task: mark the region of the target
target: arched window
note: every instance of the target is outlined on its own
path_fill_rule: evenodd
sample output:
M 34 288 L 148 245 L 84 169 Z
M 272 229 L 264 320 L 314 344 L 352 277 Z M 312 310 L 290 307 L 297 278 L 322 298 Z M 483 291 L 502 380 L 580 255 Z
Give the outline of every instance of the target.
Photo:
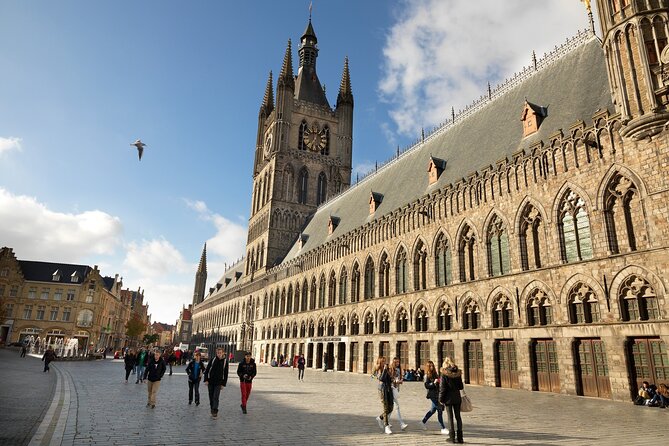
M 294 188 L 295 180 L 293 167 L 289 164 L 284 167 L 282 192 L 286 201 L 294 201 Z
M 435 248 L 435 281 L 437 286 L 442 286 L 449 285 L 452 281 L 451 250 L 448 241 L 443 233 L 437 237 Z
M 374 263 L 371 257 L 368 257 L 365 267 L 364 297 L 365 300 L 374 298 Z
M 358 335 L 359 333 L 359 320 L 358 316 L 354 314 L 351 319 L 351 335 Z
M 644 279 L 638 276 L 632 275 L 623 282 L 619 293 L 619 297 L 622 313 L 622 319 L 625 321 L 639 321 L 659 319 L 660 315 L 656 294 L 652 286 Z
M 346 321 L 344 317 L 339 318 L 338 331 L 337 335 L 340 336 L 345 336 L 346 334 Z
M 267 318 L 268 316 L 268 297 L 266 293 L 263 300 L 263 318 Z
M 383 310 L 380 315 L 379 318 L 379 332 L 383 334 L 389 333 L 390 331 L 390 318 L 389 313 L 385 310 Z
M 419 240 L 414 251 L 413 262 L 414 288 L 417 291 L 426 289 L 427 279 L 426 280 L 427 267 L 426 263 L 427 255 L 427 251 L 423 242 Z
M 324 144 L 323 148 L 321 150 L 321 155 L 329 155 L 330 151 L 330 133 L 329 126 L 325 125 L 322 131 Z
M 626 177 L 616 173 L 611 179 L 606 188 L 604 200 L 604 211 L 609 249 L 612 254 L 637 250 L 637 240 L 636 233 L 643 228 L 643 218 L 638 191 L 634 183 Z
M 294 297 L 292 284 L 289 284 L 289 286 L 287 296 L 287 304 L 286 311 L 287 309 L 287 314 L 290 314 L 296 311 L 295 305 L 294 302 Z
M 553 323 L 553 315 L 551 303 L 549 298 L 543 291 L 536 289 L 531 294 L 528 300 L 527 307 L 527 324 L 530 326 L 549 325 Z
M 300 172 L 298 179 L 298 203 L 303 204 L 307 204 L 308 188 L 308 172 L 305 166 Z
M 452 326 L 452 322 L 453 312 L 450 306 L 444 302 L 440 306 L 438 310 L 437 329 L 441 331 L 451 330 Z
M 588 215 L 584 200 L 571 190 L 567 190 L 563 196 L 559 208 L 558 224 L 559 226 L 562 259 L 566 262 L 572 262 L 592 258 L 592 245 L 590 235 L 590 227 Z
M 309 310 L 308 301 L 309 288 L 307 280 L 305 279 L 303 283 L 301 298 L 301 311 L 305 311 Z
M 335 322 L 333 318 L 331 318 L 328 320 L 327 331 L 327 336 L 334 336 L 335 332 Z
M 353 267 L 351 279 L 351 302 L 359 302 L 360 294 L 360 273 L 358 263 L 356 262 Z
M 491 308 L 491 315 L 493 324 L 493 328 L 509 327 L 513 325 L 513 308 L 510 298 L 501 294 L 494 298 Z
M 460 271 L 460 278 L 461 282 L 475 280 L 475 234 L 472 228 L 468 226 L 465 226 L 462 231 L 458 243 L 458 252 Z
M 286 312 L 286 293 L 285 289 L 283 290 L 282 290 L 280 302 L 279 311 L 279 315 L 284 315 Z
M 389 287 L 390 273 L 389 275 L 390 264 L 388 260 L 388 255 L 384 252 L 381 257 L 379 265 L 379 297 L 386 297 L 390 295 Z
M 265 249 L 264 243 L 264 239 L 261 243 L 260 249 L 258 253 L 259 260 L 257 266 L 259 268 L 264 266 L 265 259 L 264 252 L 264 247 Z
M 342 305 L 347 303 L 347 279 L 348 281 L 346 268 L 344 267 L 341 272 L 339 282 L 339 304 Z
M 342 190 L 342 181 L 341 176 L 338 171 L 335 173 L 334 182 L 334 186 L 333 193 L 337 194 L 341 192 Z
M 299 129 L 298 138 L 298 150 L 307 150 L 307 147 L 305 139 L 305 135 L 307 132 L 307 123 L 304 119 L 300 125 Z
M 542 255 L 542 246 L 545 246 L 543 220 L 539 211 L 531 204 L 527 204 L 524 208 L 520 222 L 519 234 L 521 257 L 521 264 L 523 271 L 542 267 L 541 253 Z
M 317 285 L 315 277 L 312 277 L 312 281 L 310 290 L 309 303 L 309 309 L 312 310 L 316 308 L 317 289 Z
M 324 274 L 322 274 L 320 278 L 319 287 L 318 304 L 318 308 L 322 308 L 325 307 L 326 295 L 326 279 Z
M 428 310 L 423 306 L 419 306 L 416 310 L 415 331 L 420 332 L 424 332 L 428 331 Z
M 310 321 L 309 324 L 309 337 L 314 337 L 315 333 L 315 326 L 313 321 Z
M 476 329 L 481 327 L 481 315 L 479 307 L 477 303 L 473 299 L 469 299 L 464 306 L 463 312 L 462 325 L 462 329 Z
M 571 324 L 577 324 L 599 322 L 600 318 L 600 312 L 599 303 L 596 298 L 594 293 L 590 287 L 582 283 L 578 283 L 570 290 L 568 299 L 569 311 L 569 319 Z
M 318 177 L 317 192 L 317 200 L 316 204 L 319 205 L 327 200 L 327 178 L 324 172 L 321 172 Z
M 305 336 L 306 338 L 306 325 L 303 321 L 300 327 L 300 337 L 304 338 Z
M 93 313 L 92 311 L 88 309 L 84 309 L 79 312 L 77 316 L 77 326 L 80 327 L 91 327 L 93 322 Z
M 405 250 L 401 247 L 396 258 L 395 272 L 396 274 L 396 294 L 406 293 L 407 291 L 408 274 L 407 269 L 407 258 Z
M 334 271 L 332 271 L 330 277 L 329 283 L 328 298 L 328 306 L 334 306 L 336 303 L 336 289 L 337 283 L 336 276 Z
M 371 313 L 367 313 L 365 317 L 364 332 L 364 334 L 373 334 L 374 332 L 374 319 L 372 314 Z
M 489 276 L 497 276 L 509 273 L 510 269 L 510 265 L 508 239 L 508 232 L 502 220 L 495 214 L 488 225 L 487 234 L 487 242 L 486 242 L 488 261 L 488 272 Z
M 396 331 L 399 332 L 407 332 L 408 330 L 408 317 L 406 309 L 402 308 L 398 311 L 396 321 Z
M 323 320 L 322 319 L 318 321 L 317 336 L 321 337 L 325 335 L 325 324 Z
M 297 323 L 294 323 L 292 327 L 292 336 L 293 338 L 297 338 L 298 336 L 298 330 Z

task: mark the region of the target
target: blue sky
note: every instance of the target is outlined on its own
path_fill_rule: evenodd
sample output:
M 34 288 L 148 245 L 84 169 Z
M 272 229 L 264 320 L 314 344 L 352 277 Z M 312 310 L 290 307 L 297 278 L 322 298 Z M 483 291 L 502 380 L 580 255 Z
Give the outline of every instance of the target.
M 251 176 L 258 112 L 269 70 L 279 72 L 288 37 L 293 41 L 293 64 L 297 67 L 297 43 L 308 21 L 308 1 L 133 1 L 95 2 L 73 1 L 0 2 L 0 245 L 12 246 L 20 259 L 99 264 L 104 275 L 123 275 L 125 288 L 145 288 L 153 319 L 173 324 L 182 305 L 191 302 L 194 274 L 203 243 L 208 242 L 210 286 L 222 275 L 224 265 L 242 255 L 250 206 Z M 354 98 L 354 173 L 366 171 L 418 137 L 421 127 L 430 128 L 483 93 L 488 81 L 494 85 L 529 63 L 532 49 L 540 55 L 587 25 L 586 11 L 578 0 L 523 0 L 464 2 L 454 0 L 356 1 L 320 1 L 313 2 L 313 24 L 319 40 L 318 73 L 331 104 L 335 103 L 345 55 L 349 57 Z M 139 137 L 148 145 L 141 163 L 130 143 Z

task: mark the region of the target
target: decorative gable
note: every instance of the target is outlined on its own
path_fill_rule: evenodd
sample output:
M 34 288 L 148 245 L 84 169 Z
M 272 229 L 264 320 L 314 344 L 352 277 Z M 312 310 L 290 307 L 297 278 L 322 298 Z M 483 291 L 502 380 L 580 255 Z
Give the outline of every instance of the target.
M 523 124 L 523 137 L 531 135 L 537 132 L 543 120 L 547 115 L 547 107 L 542 107 L 525 100 L 525 104 L 521 116 L 521 120 Z
M 370 215 L 375 213 L 382 201 L 383 197 L 383 195 L 372 191 L 370 194 L 369 205 L 369 211 Z
M 328 234 L 331 235 L 334 231 L 338 225 L 340 221 L 340 218 L 334 216 L 330 216 L 328 223 Z
M 428 179 L 429 185 L 435 184 L 446 166 L 446 161 L 442 159 L 436 158 L 431 155 L 428 167 Z

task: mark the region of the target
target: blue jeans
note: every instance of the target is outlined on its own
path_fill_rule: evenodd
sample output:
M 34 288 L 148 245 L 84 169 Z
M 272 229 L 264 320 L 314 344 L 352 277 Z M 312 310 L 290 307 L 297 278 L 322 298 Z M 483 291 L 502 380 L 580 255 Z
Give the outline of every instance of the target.
M 145 367 L 141 365 L 137 365 L 136 368 L 136 370 L 137 382 L 142 381 L 143 381 L 143 375 Z
M 443 417 L 443 413 L 440 405 L 435 398 L 430 398 L 431 404 L 431 409 L 427 412 L 422 421 L 425 425 L 427 422 L 436 411 L 438 420 L 438 421 L 442 429 L 445 428 Z

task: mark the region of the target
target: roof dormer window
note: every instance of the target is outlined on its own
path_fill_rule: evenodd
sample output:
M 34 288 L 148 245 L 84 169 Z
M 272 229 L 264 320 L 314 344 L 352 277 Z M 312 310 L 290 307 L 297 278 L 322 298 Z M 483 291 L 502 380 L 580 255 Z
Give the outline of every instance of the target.
M 60 269 L 57 269 L 52 275 L 52 281 L 60 281 L 61 276 L 61 272 Z
M 340 218 L 334 216 L 330 216 L 328 223 L 328 234 L 331 235 L 334 231 L 338 225 L 340 221 Z
M 428 166 L 428 179 L 429 185 L 436 183 L 446 166 L 446 161 L 435 157 L 431 156 Z
M 383 195 L 372 191 L 370 194 L 369 203 L 369 211 L 370 215 L 374 214 L 380 205 L 383 199 Z
M 523 124 L 523 137 L 531 135 L 537 132 L 543 120 L 547 115 L 547 107 L 543 107 L 532 103 L 526 100 L 521 116 L 521 121 Z
M 80 278 L 79 273 L 80 272 L 76 271 L 71 275 L 71 282 L 74 283 L 78 283 Z
M 304 247 L 309 237 L 305 234 L 300 234 L 299 241 L 298 241 L 300 249 Z

